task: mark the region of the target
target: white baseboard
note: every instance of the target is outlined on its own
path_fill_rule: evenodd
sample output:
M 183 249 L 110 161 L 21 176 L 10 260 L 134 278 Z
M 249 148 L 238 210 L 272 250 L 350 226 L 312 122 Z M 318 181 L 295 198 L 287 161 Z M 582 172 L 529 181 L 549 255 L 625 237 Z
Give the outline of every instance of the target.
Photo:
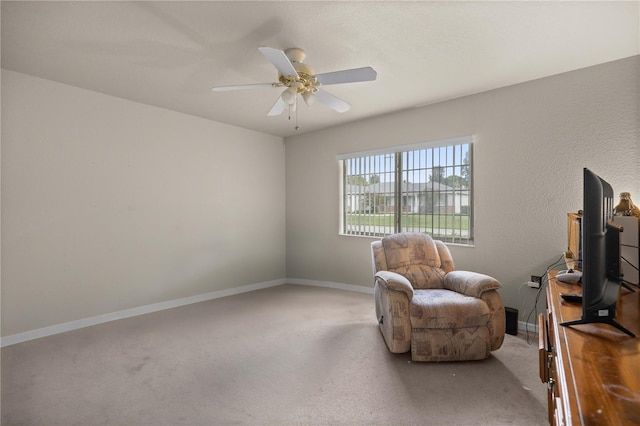
M 518 330 L 527 331 L 534 333 L 538 333 L 538 326 L 537 324 L 533 324 L 522 321 L 518 321 Z
M 0 339 L 0 347 L 3 347 L 39 338 L 53 335 L 108 322 L 178 307 L 195 303 L 239 294 L 286 284 L 290 284 L 323 287 L 370 294 L 374 293 L 373 287 L 369 287 L 333 282 L 291 278 L 293 279 L 281 279 L 210 292 L 202 294 L 139 307 L 77 320 L 6 336 Z M 517 329 L 537 333 L 537 324 L 530 324 L 519 320 Z
M 239 287 L 215 291 L 193 296 L 138 307 L 110 313 L 63 323 L 6 336 L 0 339 L 0 347 L 3 347 L 35 339 L 117 320 L 173 308 L 200 302 L 243 293 L 281 285 L 287 283 L 287 279 L 280 279 L 271 281 L 247 285 Z

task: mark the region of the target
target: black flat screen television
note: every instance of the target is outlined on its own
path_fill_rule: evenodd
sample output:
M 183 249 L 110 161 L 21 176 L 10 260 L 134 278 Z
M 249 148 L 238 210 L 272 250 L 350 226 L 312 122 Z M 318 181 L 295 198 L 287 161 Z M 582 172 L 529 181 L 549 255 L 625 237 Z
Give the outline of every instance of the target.
M 631 336 L 636 336 L 614 320 L 616 312 L 616 306 L 622 280 L 620 258 L 620 233 L 623 229 L 613 221 L 614 196 L 613 187 L 589 169 L 584 168 L 583 183 L 583 211 L 581 232 L 582 236 L 582 318 L 578 320 L 560 323 L 565 326 L 594 323 L 602 323 L 611 325 Z

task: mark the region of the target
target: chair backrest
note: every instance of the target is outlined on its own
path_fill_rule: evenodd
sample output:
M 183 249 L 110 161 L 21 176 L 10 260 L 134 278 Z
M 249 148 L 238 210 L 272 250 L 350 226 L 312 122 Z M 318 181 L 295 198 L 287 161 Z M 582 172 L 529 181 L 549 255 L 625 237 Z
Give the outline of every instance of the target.
M 372 242 L 372 258 L 374 274 L 381 270 L 392 271 L 404 276 L 410 281 L 415 289 L 442 288 L 444 275 L 453 269 L 454 265 L 449 251 L 445 244 L 440 241 L 434 241 L 429 235 L 420 233 L 400 233 L 387 236 L 380 241 Z

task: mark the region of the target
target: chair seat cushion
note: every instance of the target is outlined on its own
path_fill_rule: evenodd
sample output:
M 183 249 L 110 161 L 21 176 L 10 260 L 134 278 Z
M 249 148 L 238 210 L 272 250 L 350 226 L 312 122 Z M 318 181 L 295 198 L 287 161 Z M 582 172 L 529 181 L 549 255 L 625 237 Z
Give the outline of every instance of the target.
M 438 329 L 453 329 L 486 325 L 490 317 L 490 310 L 486 303 L 480 299 L 464 295 L 445 289 L 431 289 L 427 290 L 415 290 L 414 295 L 410 303 L 410 321 L 413 329 L 427 328 Z

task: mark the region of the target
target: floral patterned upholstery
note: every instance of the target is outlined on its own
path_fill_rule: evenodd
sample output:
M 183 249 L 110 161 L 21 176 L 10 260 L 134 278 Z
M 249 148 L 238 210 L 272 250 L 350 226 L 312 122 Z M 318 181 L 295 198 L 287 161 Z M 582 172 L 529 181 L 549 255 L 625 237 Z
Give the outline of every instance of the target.
M 383 338 L 392 353 L 410 352 L 414 361 L 454 361 L 486 359 L 491 351 L 499 349 L 504 339 L 505 329 L 505 312 L 498 290 L 500 282 L 489 276 L 469 271 L 456 271 L 450 252 L 444 242 L 433 240 L 429 235 L 418 233 L 402 233 L 388 236 L 372 243 L 373 271 L 375 276 L 374 287 L 376 313 Z

